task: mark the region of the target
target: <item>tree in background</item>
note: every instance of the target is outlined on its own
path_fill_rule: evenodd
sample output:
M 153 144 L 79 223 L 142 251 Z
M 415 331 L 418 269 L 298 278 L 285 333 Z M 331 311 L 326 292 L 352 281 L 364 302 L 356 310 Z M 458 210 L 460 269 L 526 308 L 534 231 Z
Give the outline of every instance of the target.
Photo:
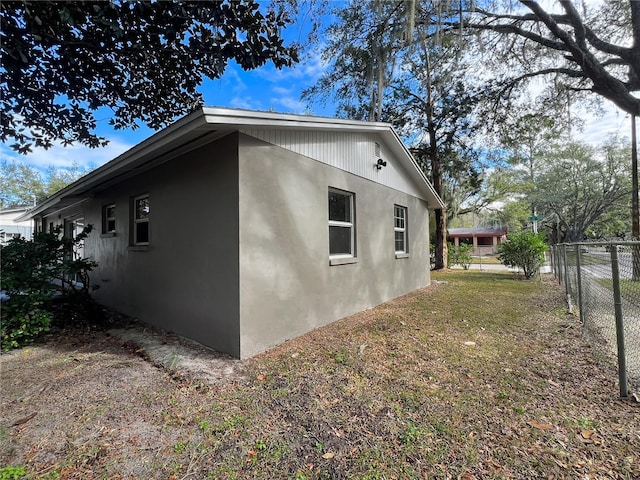
M 95 134 L 96 120 L 95 113 L 101 106 L 111 109 L 109 123 L 117 129 L 136 128 L 138 120 L 157 130 L 190 111 L 203 102 L 197 89 L 205 77 L 215 79 L 221 76 L 229 60 L 234 60 L 244 69 L 254 69 L 270 61 L 278 68 L 292 65 L 297 59 L 297 48 L 284 45 L 279 30 L 290 22 L 285 13 L 272 11 L 263 14 L 254 0 L 231 0 L 203 2 L 155 1 L 15 1 L 7 0 L 0 3 L 2 57 L 0 90 L 1 118 L 0 141 L 16 140 L 12 147 L 20 153 L 28 153 L 32 146 L 49 148 L 55 140 L 67 145 L 77 142 L 92 147 L 105 145 L 107 140 Z
M 459 45 L 452 38 L 443 38 L 435 45 L 424 32 L 417 30 L 414 34 L 422 37 L 423 41 L 412 45 L 405 54 L 403 68 L 396 74 L 396 78 L 391 84 L 391 100 L 384 110 L 386 119 L 398 126 L 400 133 L 416 142 L 411 149 L 418 163 L 431 180 L 435 190 L 445 203 L 447 210 L 435 210 L 434 242 L 436 251 L 435 269 L 445 268 L 447 264 L 447 216 L 449 212 L 455 217 L 459 213 L 460 205 L 468 198 L 479 192 L 481 181 L 479 157 L 468 142 L 472 134 L 472 114 L 478 94 L 464 82 L 465 66 L 459 59 Z
M 599 158 L 594 148 L 580 142 L 571 142 L 555 149 L 546 155 L 540 174 L 536 178 L 536 191 L 533 201 L 539 205 L 545 216 L 545 224 L 555 242 L 570 242 L 583 240 L 589 231 L 608 214 L 624 206 L 630 197 L 631 185 L 628 175 L 630 160 L 628 148 L 612 140 L 601 148 Z M 591 233 L 596 236 L 604 235 Z
M 549 94 L 556 97 L 567 91 L 594 93 L 609 100 L 622 110 L 632 115 L 640 116 L 640 99 L 632 94 L 640 88 L 640 3 L 634 0 L 587 3 L 583 2 L 580 7 L 570 0 L 559 0 L 562 13 L 551 13 L 550 9 L 533 0 L 519 0 L 506 6 L 498 2 L 482 5 L 478 2 L 460 2 L 460 17 L 443 20 L 443 26 L 454 31 L 464 30 L 475 35 L 481 41 L 478 45 L 487 60 L 492 62 L 497 87 L 504 96 L 532 79 L 545 77 L 553 82 Z
M 517 90 L 534 78 L 545 78 L 552 87 L 547 89 L 548 97 L 557 99 L 577 93 L 596 94 L 597 98 L 608 100 L 632 116 L 632 139 L 636 136 L 635 119 L 640 113 L 640 99 L 636 93 L 640 90 L 640 2 L 633 0 L 620 0 L 577 4 L 570 0 L 555 1 L 563 11 L 552 13 L 550 9 L 533 0 L 522 0 L 508 3 L 508 9 L 498 2 L 480 6 L 475 2 L 460 2 L 460 18 L 446 21 L 446 27 L 456 31 L 462 29 L 481 34 L 480 46 L 489 44 L 493 47 L 486 51 L 497 67 L 495 78 L 498 103 L 508 101 L 513 91 Z M 640 236 L 640 217 L 638 197 L 637 152 L 633 141 L 631 207 L 632 228 L 634 237 Z M 634 276 L 640 276 L 640 249 L 634 258 Z
M 335 7 L 331 10 L 336 20 L 327 26 L 322 45 L 322 56 L 330 65 L 315 85 L 305 90 L 302 97 L 312 103 L 317 102 L 324 103 L 328 98 L 336 102 L 337 115 L 348 118 L 371 121 L 381 121 L 383 106 L 388 99 L 388 84 L 399 59 L 397 55 L 406 45 L 402 38 L 402 30 L 404 23 L 405 7 L 397 2 L 382 2 L 369 0 Z
M 31 166 L 17 162 L 1 161 L 0 169 L 0 208 L 7 208 L 34 205 L 52 195 L 88 172 L 88 170 L 77 165 L 67 169 L 57 169 L 51 166 L 44 173 Z

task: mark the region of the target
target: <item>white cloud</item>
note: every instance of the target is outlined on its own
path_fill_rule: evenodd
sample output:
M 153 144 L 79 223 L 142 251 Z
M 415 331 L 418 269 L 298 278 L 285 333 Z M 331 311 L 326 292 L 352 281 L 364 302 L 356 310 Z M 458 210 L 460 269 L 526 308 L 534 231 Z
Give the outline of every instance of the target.
M 0 156 L 3 160 L 21 162 L 42 170 L 52 167 L 57 168 L 69 168 L 75 164 L 81 167 L 88 168 L 97 168 L 127 150 L 134 146 L 116 137 L 112 137 L 109 144 L 105 147 L 97 148 L 93 149 L 79 145 L 69 146 L 65 147 L 59 144 L 54 144 L 54 146 L 46 150 L 42 148 L 34 148 L 32 152 L 26 155 L 21 155 L 17 153 L 4 144 L 0 145 Z
M 579 116 L 584 122 L 584 128 L 578 132 L 574 132 L 574 136 L 587 143 L 595 145 L 600 145 L 612 134 L 617 134 L 623 137 L 630 138 L 631 130 L 631 125 L 630 116 L 611 104 L 604 105 L 604 115 L 599 115 L 583 110 L 577 110 L 574 114 Z
M 279 106 L 283 107 L 286 112 L 290 113 L 305 114 L 308 110 L 307 104 L 293 97 L 289 96 L 282 96 L 284 97 L 272 98 L 271 101 L 274 107 Z
M 250 110 L 264 110 L 264 108 L 261 101 L 252 97 L 247 95 L 233 97 L 229 102 L 229 106 L 233 108 L 245 109 Z
M 232 89 L 233 93 L 237 94 L 247 90 L 247 86 L 244 81 L 243 81 L 237 68 L 231 66 L 225 71 L 224 82 L 226 84 L 230 84 Z
M 316 52 L 310 55 L 303 61 L 289 68 L 278 69 L 274 67 L 257 69 L 256 73 L 265 80 L 272 83 L 284 83 L 295 80 L 303 80 L 304 85 L 309 85 L 314 84 L 327 69 L 330 66 L 323 60 L 320 52 L 322 48 L 318 48 Z

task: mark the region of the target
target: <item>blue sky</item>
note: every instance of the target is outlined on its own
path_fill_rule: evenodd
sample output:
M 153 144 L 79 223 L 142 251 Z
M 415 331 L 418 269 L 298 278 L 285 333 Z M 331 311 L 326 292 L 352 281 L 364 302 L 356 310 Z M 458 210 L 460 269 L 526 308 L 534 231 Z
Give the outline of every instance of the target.
M 325 68 L 319 55 L 314 55 L 293 67 L 279 70 L 269 64 L 256 70 L 245 72 L 233 62 L 229 64 L 223 76 L 216 80 L 206 80 L 200 90 L 204 94 L 204 105 L 290 113 L 311 113 L 315 115 L 330 116 L 335 115 L 335 109 L 330 106 L 324 108 L 316 105 L 312 111 L 300 99 L 302 91 L 316 82 Z M 155 133 L 147 127 L 141 127 L 135 130 L 115 130 L 109 126 L 109 110 L 103 109 L 95 114 L 98 121 L 97 133 L 111 140 L 107 147 L 91 149 L 77 145 L 69 147 L 55 146 L 47 150 L 37 149 L 27 156 L 16 154 L 6 145 L 0 145 L 0 154 L 3 159 L 25 162 L 43 170 L 50 166 L 58 168 L 68 167 L 75 163 L 81 166 L 98 167 Z

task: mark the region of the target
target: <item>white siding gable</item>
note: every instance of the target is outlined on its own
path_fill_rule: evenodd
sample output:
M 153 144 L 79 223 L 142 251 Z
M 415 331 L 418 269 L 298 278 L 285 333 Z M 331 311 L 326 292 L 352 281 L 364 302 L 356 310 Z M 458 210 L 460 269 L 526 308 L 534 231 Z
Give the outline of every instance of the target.
M 243 127 L 239 130 L 243 133 L 326 164 L 419 198 L 423 198 L 424 194 L 398 160 L 392 157 L 391 153 L 384 143 L 382 137 L 374 133 L 309 130 L 281 129 L 264 129 Z M 387 162 L 387 166 L 380 169 L 374 167 L 379 157 Z M 376 156 L 376 142 L 380 147 L 380 157 Z

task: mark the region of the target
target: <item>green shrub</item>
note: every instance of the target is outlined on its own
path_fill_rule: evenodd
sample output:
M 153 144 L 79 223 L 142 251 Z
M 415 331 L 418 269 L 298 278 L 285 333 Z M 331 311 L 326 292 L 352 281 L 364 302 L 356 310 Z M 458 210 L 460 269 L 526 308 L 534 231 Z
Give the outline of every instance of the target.
M 504 265 L 516 267 L 523 270 L 525 278 L 529 279 L 535 275 L 543 264 L 545 259 L 544 252 L 548 249 L 548 245 L 545 243 L 543 234 L 537 234 L 527 231 L 508 234 L 507 241 L 498 245 L 498 258 Z
M 472 262 L 472 257 L 471 253 L 473 249 L 473 245 L 467 244 L 459 244 L 457 251 L 457 263 L 461 265 L 465 270 L 468 270 Z
M 448 248 L 447 267 L 449 268 L 453 265 L 459 264 L 466 270 L 468 270 L 472 262 L 471 252 L 473 249 L 473 245 L 463 243 L 456 247 L 453 243 L 448 243 Z
M 32 241 L 21 238 L 13 239 L 5 246 L 0 247 L 0 268 L 2 272 L 0 287 L 9 298 L 2 305 L 0 329 L 1 347 L 5 350 L 18 347 L 48 330 L 53 319 L 60 316 L 61 309 L 55 307 L 55 303 L 72 299 L 74 304 L 80 305 L 93 303 L 90 297 L 91 289 L 88 275 L 98 263 L 77 256 L 78 249 L 93 227 L 89 225 L 76 238 L 68 238 L 60 235 L 60 229 L 47 233 L 35 233 Z M 61 294 L 60 299 L 53 301 L 57 291 Z M 70 313 L 75 309 L 64 309 Z
M 450 242 L 447 242 L 447 268 L 450 268 L 457 263 L 457 257 L 454 244 Z

